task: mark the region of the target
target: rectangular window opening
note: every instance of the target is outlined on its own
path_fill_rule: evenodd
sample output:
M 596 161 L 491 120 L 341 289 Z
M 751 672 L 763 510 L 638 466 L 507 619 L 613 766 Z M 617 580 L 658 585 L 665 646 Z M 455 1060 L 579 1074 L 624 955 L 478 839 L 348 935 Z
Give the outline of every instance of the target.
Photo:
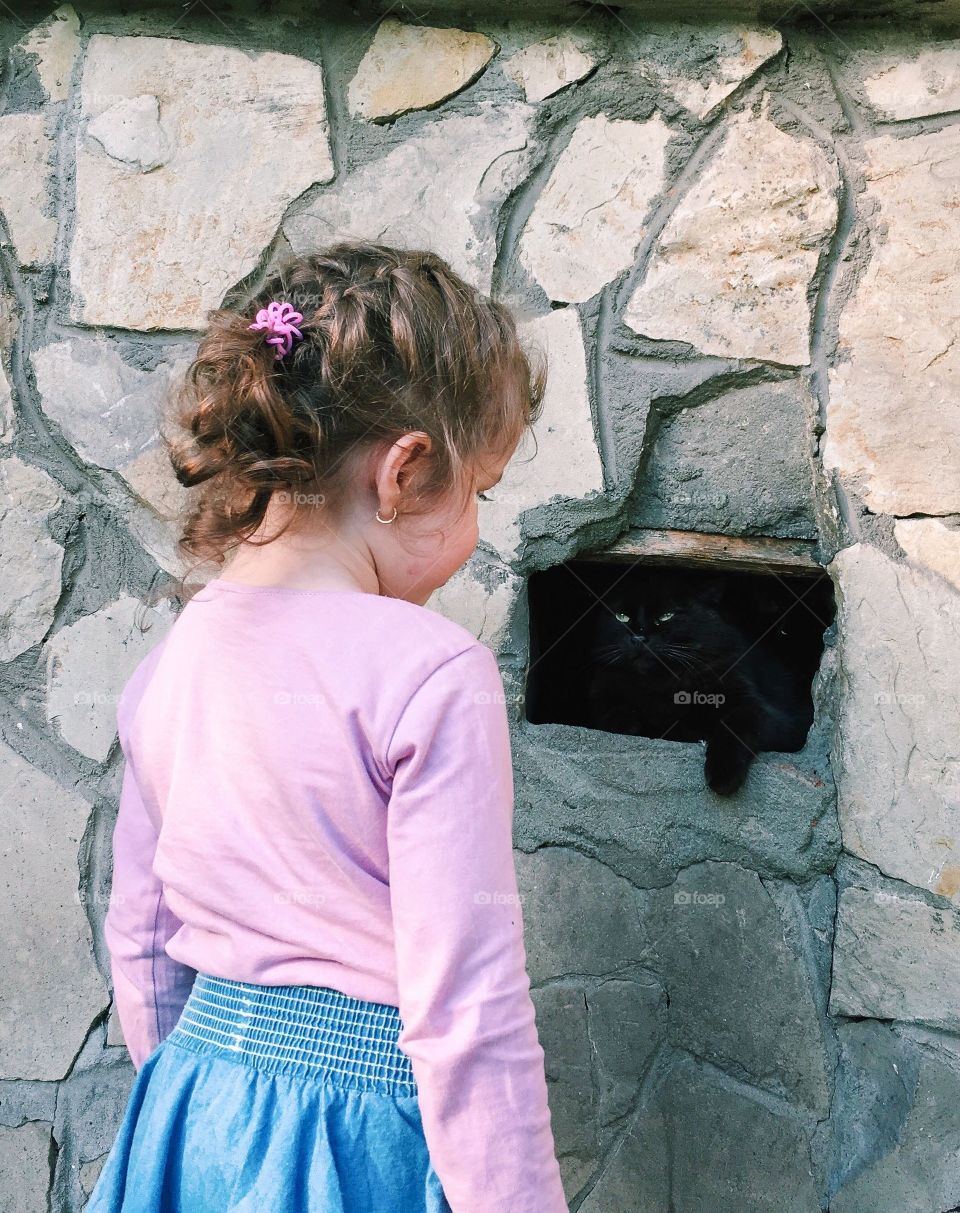
M 671 741 L 704 741 L 715 770 L 714 791 L 736 790 L 753 758 L 763 751 L 796 752 L 804 747 L 814 716 L 812 686 L 824 649 L 824 634 L 835 615 L 833 584 L 805 542 L 649 531 L 635 534 L 604 551 L 592 552 L 529 576 L 530 657 L 525 690 L 525 718 L 532 724 L 557 723 Z

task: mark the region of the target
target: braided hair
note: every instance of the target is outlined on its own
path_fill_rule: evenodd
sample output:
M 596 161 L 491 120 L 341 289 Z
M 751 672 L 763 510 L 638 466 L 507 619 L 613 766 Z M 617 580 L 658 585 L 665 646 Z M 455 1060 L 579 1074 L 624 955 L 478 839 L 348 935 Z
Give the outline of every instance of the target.
M 346 489 L 354 469 L 353 456 L 374 444 L 391 442 L 410 430 L 422 430 L 431 437 L 430 471 L 403 512 L 427 510 L 442 496 L 454 491 L 466 505 L 468 460 L 486 451 L 508 452 L 540 414 L 546 377 L 545 357 L 532 364 L 519 339 L 509 308 L 466 283 L 443 258 L 429 250 L 403 250 L 371 241 L 342 240 L 317 253 L 288 257 L 265 281 L 244 309 L 213 309 L 194 360 L 173 395 L 173 432 L 160 431 L 178 482 L 195 491 L 180 525 L 179 552 L 222 567 L 228 552 L 261 527 L 272 493 L 283 488 L 321 494 L 330 503 Z M 258 310 L 279 298 L 302 314 L 301 337 L 283 359 L 250 323 Z

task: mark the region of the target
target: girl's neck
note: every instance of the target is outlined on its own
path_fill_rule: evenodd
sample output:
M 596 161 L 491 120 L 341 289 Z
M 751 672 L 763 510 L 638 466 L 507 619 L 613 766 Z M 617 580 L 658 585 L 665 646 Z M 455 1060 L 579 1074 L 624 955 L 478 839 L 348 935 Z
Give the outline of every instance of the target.
M 336 591 L 357 591 L 380 594 L 381 588 L 371 557 L 361 546 L 350 543 L 329 530 L 322 538 L 302 534 L 285 534 L 264 545 L 244 541 L 234 552 L 223 569 L 223 579 L 244 584 Z

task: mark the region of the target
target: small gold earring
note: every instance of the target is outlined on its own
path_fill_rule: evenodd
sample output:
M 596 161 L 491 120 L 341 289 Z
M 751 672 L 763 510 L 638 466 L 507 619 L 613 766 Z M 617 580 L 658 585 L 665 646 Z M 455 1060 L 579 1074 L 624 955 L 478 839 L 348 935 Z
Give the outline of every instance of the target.
M 397 509 L 394 505 L 392 517 L 385 519 L 380 517 L 379 510 L 379 506 L 375 516 L 377 521 L 381 523 L 388 524 L 394 521 L 397 516 Z

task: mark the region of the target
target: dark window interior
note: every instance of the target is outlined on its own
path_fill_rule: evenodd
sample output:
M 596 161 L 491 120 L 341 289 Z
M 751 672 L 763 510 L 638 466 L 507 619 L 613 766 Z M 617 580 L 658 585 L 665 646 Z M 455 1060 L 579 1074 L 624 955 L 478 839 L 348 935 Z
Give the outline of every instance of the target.
M 526 719 L 535 724 L 560 723 L 680 741 L 741 738 L 751 750 L 797 751 L 803 747 L 814 714 L 810 688 L 823 652 L 823 635 L 835 615 L 833 588 L 828 575 L 732 571 L 670 565 L 574 560 L 531 575 L 528 584 L 531 648 L 526 687 Z

